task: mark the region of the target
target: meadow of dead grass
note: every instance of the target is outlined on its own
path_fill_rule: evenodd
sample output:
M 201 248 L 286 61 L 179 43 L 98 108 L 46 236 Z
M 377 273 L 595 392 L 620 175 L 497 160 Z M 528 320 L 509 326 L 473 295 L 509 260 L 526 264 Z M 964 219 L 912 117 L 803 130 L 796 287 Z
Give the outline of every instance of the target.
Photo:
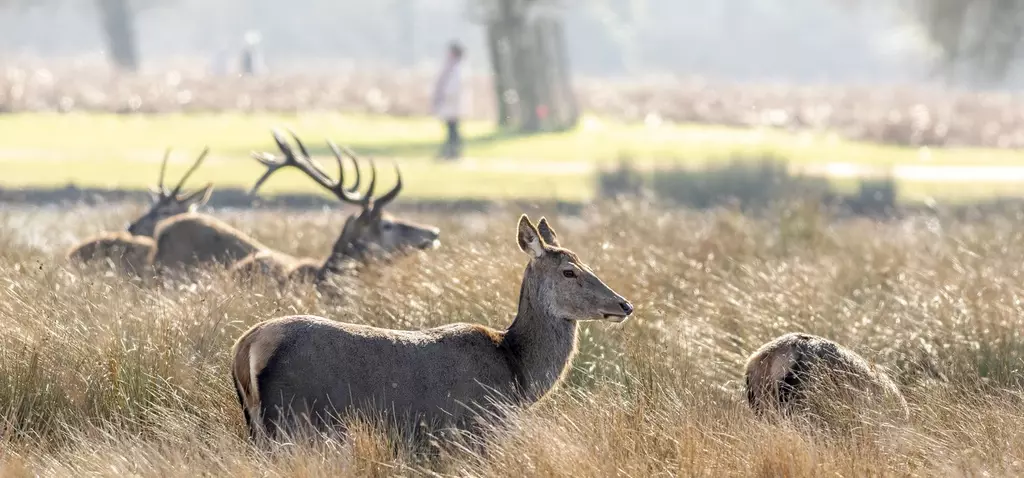
M 370 425 L 356 426 L 349 440 L 283 445 L 266 454 L 249 446 L 228 371 L 230 345 L 250 324 L 282 314 L 313 313 L 347 321 L 399 328 L 417 328 L 458 321 L 477 321 L 501 328 L 511 321 L 525 258 L 513 242 L 517 210 L 454 215 L 419 213 L 417 219 L 441 226 L 443 247 L 341 281 L 345 296 L 319 296 L 308 288 L 281 292 L 268 284 L 236 285 L 214 271 L 192 285 L 152 286 L 101 274 L 77 276 L 65 271 L 62 255 L 74 241 L 99 231 L 120 228 L 136 207 L 3 209 L 0 219 L 0 475 L 9 476 L 454 476 L 1019 476 L 1024 470 L 1024 401 L 1020 395 L 1024 349 L 1024 309 L 1020 259 L 1024 256 L 1022 217 L 1011 213 L 974 218 L 918 217 L 887 221 L 831 218 L 807 206 L 755 218 L 728 210 L 701 212 L 639 204 L 602 204 L 578 217 L 548 215 L 564 242 L 637 307 L 636 316 L 623 324 L 589 323 L 581 331 L 580 352 L 567 382 L 544 401 L 490 435 L 484 448 L 448 443 L 427 454 Z M 762 343 L 791 330 L 831 337 L 889 368 L 911 405 L 909 423 L 871 419 L 841 433 L 814 432 L 796 424 L 771 424 L 753 419 L 742 393 L 742 366 L 746 356 Z M 214 213 L 282 251 L 311 255 L 327 251 L 344 218 L 338 212 L 232 211 Z

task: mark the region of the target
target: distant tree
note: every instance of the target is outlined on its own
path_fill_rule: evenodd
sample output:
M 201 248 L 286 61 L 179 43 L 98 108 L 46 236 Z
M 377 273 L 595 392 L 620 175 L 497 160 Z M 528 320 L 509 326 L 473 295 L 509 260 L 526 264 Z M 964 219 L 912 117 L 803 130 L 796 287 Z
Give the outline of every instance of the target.
M 135 12 L 134 7 L 129 0 L 96 0 L 99 16 L 106 41 L 110 58 L 119 68 L 130 71 L 137 71 L 139 64 L 139 57 L 135 24 Z
M 568 129 L 575 126 L 579 117 L 578 107 L 571 86 L 571 73 L 568 60 L 562 17 L 563 6 L 559 0 L 469 0 L 472 14 L 485 28 L 497 105 L 498 123 L 500 127 L 522 133 Z
M 111 61 L 119 68 L 129 71 L 134 71 L 138 69 L 140 61 L 139 57 L 137 33 L 135 27 L 137 14 L 142 10 L 174 2 L 174 0 L 94 0 L 99 22 Z M 42 7 L 62 2 L 77 3 L 77 0 L 0 0 L 0 8 L 25 8 Z
M 936 74 L 951 82 L 965 82 L 987 84 L 997 83 L 1005 79 L 1021 56 L 1021 49 L 1024 38 L 1024 3 L 1019 0 L 903 0 L 913 20 L 917 23 L 927 39 L 938 51 Z
M 639 51 L 638 39 L 644 28 L 648 27 L 650 21 L 648 0 L 590 0 L 587 4 L 592 14 L 606 30 L 608 34 L 622 52 L 622 59 L 627 73 L 637 70 L 641 67 L 642 60 Z

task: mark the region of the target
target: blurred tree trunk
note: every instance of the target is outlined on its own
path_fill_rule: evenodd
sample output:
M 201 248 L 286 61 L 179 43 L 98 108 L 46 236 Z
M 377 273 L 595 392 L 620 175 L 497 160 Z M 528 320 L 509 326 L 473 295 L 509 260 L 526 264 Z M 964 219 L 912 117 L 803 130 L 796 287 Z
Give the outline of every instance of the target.
M 547 66 L 546 95 L 545 102 L 551 106 L 550 124 L 551 129 L 560 130 L 570 129 L 578 123 L 579 112 L 572 86 L 570 69 L 569 65 L 563 25 L 558 18 L 546 18 L 538 20 L 537 27 L 540 35 L 544 61 Z
M 408 66 L 414 66 L 417 58 L 416 40 L 415 33 L 417 11 L 416 10 L 417 6 L 415 0 L 402 0 L 396 3 L 397 12 L 394 12 L 398 19 L 398 40 L 400 52 L 400 60 Z
M 540 62 L 536 49 L 536 40 L 532 34 L 524 16 L 520 14 L 513 18 L 506 27 L 511 37 L 511 48 L 509 52 L 512 57 L 514 83 L 519 114 L 518 119 L 518 131 L 522 133 L 532 133 L 539 132 L 541 127 L 539 115 L 539 84 L 542 80 L 542 74 Z
M 134 27 L 134 14 L 128 0 L 97 0 L 101 23 L 107 43 L 107 48 L 112 60 L 119 68 L 130 71 L 138 70 L 139 63 L 136 34 Z
M 511 121 L 509 104 L 506 100 L 506 91 L 511 87 L 506 82 L 509 75 L 508 71 L 509 67 L 506 62 L 507 54 L 503 52 L 509 48 L 505 37 L 499 25 L 490 25 L 486 30 L 487 36 L 488 54 L 493 75 L 493 85 L 496 102 L 497 121 L 499 128 L 504 129 L 510 125 Z
M 996 85 L 1009 75 L 1020 58 L 1020 47 L 1024 37 L 1024 3 L 1017 0 L 909 0 L 914 19 L 930 42 L 939 50 L 936 72 L 948 82 L 967 82 L 984 85 Z
M 543 0 L 497 0 L 496 8 L 490 13 L 486 28 L 497 106 L 499 127 L 522 133 L 570 129 L 578 122 L 578 113 L 572 91 L 563 30 L 560 16 L 556 9 L 537 10 L 545 6 Z

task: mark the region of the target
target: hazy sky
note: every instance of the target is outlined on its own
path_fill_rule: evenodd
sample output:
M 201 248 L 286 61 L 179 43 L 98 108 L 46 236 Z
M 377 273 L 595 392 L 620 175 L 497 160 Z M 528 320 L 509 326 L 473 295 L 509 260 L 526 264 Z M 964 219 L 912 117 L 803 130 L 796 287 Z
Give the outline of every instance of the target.
M 660 72 L 705 75 L 748 80 L 871 82 L 903 81 L 920 76 L 925 66 L 924 51 L 890 11 L 849 10 L 825 0 L 576 0 L 567 2 L 566 24 L 571 62 L 578 74 L 613 75 Z M 437 60 L 448 40 L 457 37 L 468 45 L 472 63 L 486 68 L 481 27 L 472 21 L 467 0 L 294 0 L 177 0 L 173 6 L 148 9 L 139 14 L 138 27 L 144 62 L 151 64 L 172 57 L 188 57 L 199 62 L 239 46 L 243 32 L 252 27 L 262 32 L 269 65 L 278 68 L 328 68 L 344 60 L 406 65 Z M 103 41 L 90 0 L 46 0 L 59 6 L 0 14 L 0 53 L 72 56 L 102 51 Z

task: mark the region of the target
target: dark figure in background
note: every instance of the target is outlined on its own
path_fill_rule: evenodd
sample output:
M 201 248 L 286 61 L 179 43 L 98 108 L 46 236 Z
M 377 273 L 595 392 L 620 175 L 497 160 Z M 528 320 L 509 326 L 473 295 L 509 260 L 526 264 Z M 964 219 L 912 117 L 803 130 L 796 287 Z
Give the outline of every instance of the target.
M 435 86 L 433 98 L 433 113 L 446 124 L 447 136 L 439 154 L 439 158 L 453 160 L 457 159 L 461 156 L 462 140 L 459 131 L 459 119 L 461 115 L 461 101 L 462 75 L 461 62 L 463 54 L 463 47 L 456 42 L 452 42 L 449 47 L 449 54 L 443 70 Z
M 240 69 L 243 76 L 257 76 L 263 73 L 265 69 L 260 45 L 261 41 L 261 37 L 259 33 L 255 31 L 250 31 L 245 33 L 241 56 Z

